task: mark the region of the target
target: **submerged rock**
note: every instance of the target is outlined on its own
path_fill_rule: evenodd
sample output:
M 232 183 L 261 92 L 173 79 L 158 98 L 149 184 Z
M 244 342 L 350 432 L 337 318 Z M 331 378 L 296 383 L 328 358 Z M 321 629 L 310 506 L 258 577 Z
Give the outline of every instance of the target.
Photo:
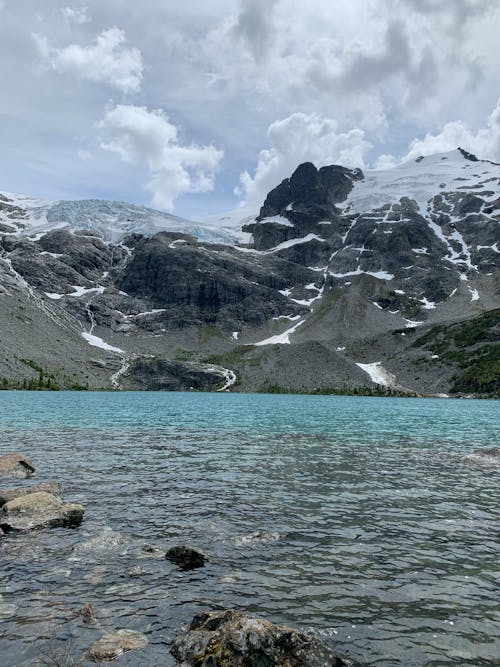
M 110 662 L 125 652 L 142 648 L 147 645 L 148 641 L 145 635 L 135 631 L 127 629 L 120 629 L 115 632 L 103 635 L 99 640 L 95 642 L 86 654 L 86 658 L 94 662 Z
M 40 528 L 65 526 L 69 527 L 79 525 L 83 519 L 84 509 L 81 505 L 77 504 L 64 503 L 62 499 L 46 492 L 38 492 L 16 498 L 4 504 L 0 511 L 0 527 L 7 531 L 12 530 L 30 530 Z
M 77 614 L 82 617 L 83 622 L 86 624 L 91 624 L 97 621 L 97 619 L 93 607 L 90 603 L 85 603 L 83 607 L 79 610 L 78 610 Z
M 354 663 L 337 655 L 325 644 L 312 636 L 287 626 L 278 625 L 262 619 L 249 616 L 235 610 L 229 610 L 220 612 L 209 612 L 195 616 L 187 632 L 173 642 L 171 653 L 183 667 L 337 667 L 354 667 Z
M 28 487 L 23 487 L 12 489 L 0 490 L 0 506 L 2 506 L 6 503 L 16 498 L 40 492 L 47 492 L 61 499 L 63 495 L 63 487 L 59 482 L 51 481 L 52 482 L 43 483 Z
M 184 546 L 176 546 L 169 549 L 165 555 L 165 558 L 176 564 L 183 570 L 190 570 L 203 567 L 208 558 L 202 553 L 190 547 Z
M 482 456 L 485 456 L 491 458 L 496 459 L 500 461 L 500 447 L 495 447 L 491 448 L 486 448 L 475 450 L 475 454 Z
M 35 472 L 35 468 L 25 456 L 18 452 L 13 452 L 0 456 L 0 477 L 10 477 L 25 478 L 30 477 Z

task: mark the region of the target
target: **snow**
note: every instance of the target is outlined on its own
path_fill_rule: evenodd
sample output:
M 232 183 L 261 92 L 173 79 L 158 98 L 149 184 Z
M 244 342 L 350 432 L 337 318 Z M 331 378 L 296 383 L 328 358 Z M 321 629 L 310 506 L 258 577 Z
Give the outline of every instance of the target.
M 477 289 L 474 289 L 469 287 L 469 290 L 471 294 L 471 302 L 476 301 L 480 299 L 479 293 Z
M 293 227 L 293 224 L 286 218 L 282 216 L 278 215 L 274 216 L 270 216 L 265 218 L 260 221 L 261 224 L 266 223 L 275 223 L 279 224 L 283 226 Z
M 405 293 L 406 292 L 400 289 L 397 289 L 393 291 L 395 292 L 395 293 L 400 295 L 404 295 Z
M 425 214 L 427 203 L 437 192 L 437 184 L 444 184 L 442 191 L 455 191 L 457 187 L 457 178 L 464 178 L 462 185 L 478 185 L 478 175 L 470 172 L 471 164 L 457 149 L 446 153 L 440 153 L 425 157 L 418 162 L 411 160 L 391 169 L 366 171 L 364 180 L 355 182 L 354 187 L 345 203 L 345 211 L 351 213 L 363 213 L 390 204 L 399 203 L 401 197 L 408 197 L 415 200 L 421 214 Z M 491 178 L 498 178 L 498 166 L 484 161 L 479 164 L 482 172 L 480 179 L 483 183 Z
M 64 294 L 54 293 L 45 292 L 45 295 L 49 298 L 53 300 L 58 300 L 65 296 Z
M 123 350 L 117 347 L 111 345 L 107 343 L 101 338 L 91 333 L 86 332 L 82 332 L 81 335 L 91 346 L 97 347 L 106 351 L 120 354 L 124 354 Z
M 341 351 L 345 351 L 345 346 L 337 346 L 336 349 L 336 351 L 341 352 Z
M 405 318 L 402 318 L 405 320 L 406 324 L 406 328 L 415 328 L 422 325 L 424 323 L 421 321 L 413 321 L 409 319 Z
M 90 230 L 98 233 L 107 242 L 118 242 L 128 235 L 134 233 L 151 236 L 161 231 L 175 231 L 189 234 L 202 241 L 232 245 L 245 240 L 249 235 L 241 232 L 241 224 L 237 225 L 231 220 L 227 226 L 219 226 L 210 221 L 196 222 L 163 212 L 130 203 L 104 200 L 70 200 L 46 201 L 8 193 L 3 193 L 8 199 L 8 203 L 20 207 L 26 214 L 26 218 L 21 221 L 27 226 L 21 233 L 37 240 L 51 230 L 65 228 L 73 230 Z
M 383 310 L 382 306 L 376 302 L 372 302 L 374 306 L 376 306 L 378 309 Z
M 280 316 L 271 318 L 274 319 L 272 320 L 278 321 L 282 319 L 286 319 L 292 321 L 297 321 L 302 316 L 298 315 L 282 315 Z
M 371 271 L 362 271 L 358 265 L 358 268 L 354 271 L 343 273 L 336 273 L 329 271 L 329 275 L 333 277 L 340 278 L 364 274 L 369 275 L 378 279 L 383 280 L 392 280 L 395 276 L 385 271 L 369 272 Z
M 74 292 L 68 294 L 68 296 L 75 297 L 80 297 L 90 293 L 97 293 L 101 294 L 105 291 L 105 287 L 99 286 L 92 288 L 86 288 L 82 286 L 73 286 Z
M 237 331 L 233 331 L 232 333 L 232 337 L 234 340 L 238 340 L 239 336 L 239 332 Z
M 296 331 L 305 321 L 305 319 L 302 319 L 294 325 L 284 332 L 280 334 L 272 336 L 262 341 L 254 343 L 255 346 L 259 346 L 279 344 L 290 344 L 290 335 Z
M 412 248 L 412 251 L 417 254 L 424 254 L 428 255 L 429 253 L 428 248 Z
M 367 363 L 369 364 L 361 363 L 355 363 L 359 368 L 369 375 L 370 379 L 375 383 L 387 387 L 395 387 L 395 379 L 394 375 L 390 373 L 383 367 L 381 362 Z
M 437 308 L 435 302 L 429 301 L 425 296 L 420 300 L 423 305 L 424 309 L 425 309 L 429 310 Z
M 294 246 L 300 244 L 308 243 L 314 240 L 324 243 L 325 240 L 313 233 L 309 233 L 304 237 L 296 238 L 285 241 L 270 249 L 263 253 L 274 253 Z
M 126 315 L 124 315 L 124 319 L 131 319 L 135 318 L 144 317 L 161 313 L 166 312 L 166 309 L 151 309 L 153 310 L 140 312 L 136 314 Z

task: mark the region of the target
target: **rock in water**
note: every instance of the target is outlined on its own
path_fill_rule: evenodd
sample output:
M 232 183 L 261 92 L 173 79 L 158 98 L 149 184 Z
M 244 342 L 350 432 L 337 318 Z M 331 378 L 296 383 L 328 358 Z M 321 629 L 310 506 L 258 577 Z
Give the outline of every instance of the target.
M 491 448 L 484 448 L 476 450 L 475 449 L 475 454 L 482 456 L 484 456 L 495 459 L 500 461 L 500 447 L 495 447 Z
M 98 641 L 94 643 L 87 653 L 86 658 L 94 662 L 110 662 L 125 652 L 142 648 L 147 645 L 148 641 L 144 634 L 128 629 L 120 629 L 115 632 L 103 635 Z
M 12 477 L 25 478 L 30 477 L 35 472 L 35 468 L 25 456 L 18 452 L 14 452 L 0 456 L 0 477 Z
M 209 612 L 195 616 L 188 631 L 174 641 L 171 653 L 183 667 L 306 667 L 354 667 L 354 663 L 335 654 L 327 645 L 313 637 L 290 627 L 274 624 L 265 620 L 248 616 L 234 609 L 221 612 Z
M 6 503 L 0 510 L 0 527 L 5 530 L 30 530 L 39 528 L 65 526 L 72 527 L 80 524 L 85 510 L 81 505 L 65 503 L 59 498 L 47 492 L 39 492 L 16 498 Z
M 29 487 L 23 487 L 12 489 L 0 490 L 0 506 L 2 506 L 6 503 L 16 498 L 40 492 L 47 492 L 61 499 L 63 495 L 63 487 L 59 482 L 51 481 L 52 482 L 43 483 Z
M 172 562 L 180 566 L 181 570 L 190 570 L 202 567 L 208 559 L 204 554 L 192 548 L 185 546 L 176 546 L 169 549 L 165 555 L 166 558 Z

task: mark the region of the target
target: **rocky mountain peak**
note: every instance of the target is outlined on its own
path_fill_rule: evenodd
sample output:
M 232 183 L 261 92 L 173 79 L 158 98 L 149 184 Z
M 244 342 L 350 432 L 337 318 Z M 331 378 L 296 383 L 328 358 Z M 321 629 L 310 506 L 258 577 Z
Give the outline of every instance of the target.
M 295 223 L 294 216 L 290 212 L 297 212 L 321 219 L 331 219 L 332 214 L 336 213 L 335 204 L 344 201 L 352 190 L 354 182 L 364 178 L 362 171 L 358 169 L 350 169 L 337 165 L 322 166 L 319 170 L 310 162 L 306 162 L 299 165 L 290 178 L 284 180 L 268 194 L 257 219 L 259 221 L 269 217 L 281 215 Z

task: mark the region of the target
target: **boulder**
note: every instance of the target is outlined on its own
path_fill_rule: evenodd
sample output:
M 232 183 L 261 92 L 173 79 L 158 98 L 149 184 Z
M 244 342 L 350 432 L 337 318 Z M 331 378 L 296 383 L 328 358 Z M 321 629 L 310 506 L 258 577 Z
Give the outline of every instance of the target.
M 40 492 L 46 492 L 62 499 L 63 493 L 63 487 L 59 482 L 51 481 L 52 482 L 43 483 L 28 487 L 22 487 L 13 489 L 1 490 L 0 488 L 0 507 L 16 498 Z
M 335 654 L 329 646 L 314 637 L 287 626 L 278 625 L 262 619 L 249 616 L 235 610 L 222 611 L 203 613 L 195 616 L 187 632 L 173 642 L 171 652 L 175 659 L 184 667 L 304 667 L 354 667 L 354 663 Z
M 202 567 L 208 559 L 204 554 L 190 547 L 184 546 L 176 546 L 169 549 L 165 555 L 165 558 L 176 564 L 183 570 L 190 570 Z
M 35 468 L 25 456 L 18 452 L 13 452 L 0 456 L 0 478 L 5 477 L 10 477 L 25 478 L 30 477 L 35 472 Z
M 147 645 L 148 641 L 145 635 L 135 631 L 127 629 L 119 629 L 117 631 L 103 635 L 99 640 L 95 642 L 86 654 L 86 658 L 96 663 L 103 662 L 110 662 L 125 652 L 142 648 Z
M 46 492 L 38 492 L 16 498 L 6 503 L 0 510 L 0 527 L 6 531 L 13 530 L 29 530 L 48 527 L 66 526 L 70 527 L 79 525 L 83 519 L 84 509 L 81 505 L 64 503 L 62 499 Z

